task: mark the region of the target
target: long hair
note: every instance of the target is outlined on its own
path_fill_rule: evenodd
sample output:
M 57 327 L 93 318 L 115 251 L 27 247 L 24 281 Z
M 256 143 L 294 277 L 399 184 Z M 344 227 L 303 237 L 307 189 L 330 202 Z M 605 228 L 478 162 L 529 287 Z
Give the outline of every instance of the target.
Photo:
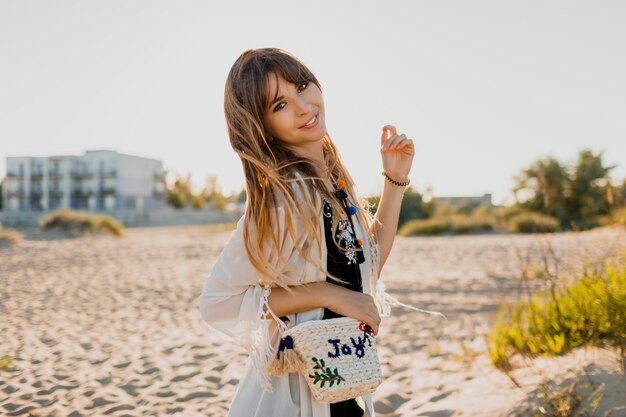
M 277 138 L 272 138 L 263 124 L 263 116 L 268 106 L 270 97 L 268 77 L 281 75 L 286 81 L 293 83 L 312 82 L 321 90 L 320 84 L 311 71 L 298 59 L 286 51 L 275 48 L 262 48 L 243 52 L 234 63 L 226 80 L 224 98 L 224 108 L 230 144 L 241 160 L 245 177 L 247 198 L 244 221 L 243 238 L 248 257 L 265 282 L 273 283 L 289 290 L 288 283 L 292 280 L 282 271 L 288 264 L 289 253 L 283 253 L 282 246 L 287 239 L 291 239 L 298 253 L 333 280 L 347 282 L 329 273 L 322 263 L 314 262 L 310 254 L 315 246 L 321 255 L 323 230 L 320 226 L 321 208 L 316 206 L 315 192 L 330 203 L 333 213 L 332 234 L 334 243 L 342 253 L 361 249 L 347 249 L 340 246 L 336 238 L 336 232 L 339 221 L 345 211 L 328 190 L 314 168 L 314 163 L 311 159 L 297 155 Z M 364 236 L 372 246 L 375 239 L 369 232 L 373 220 L 366 200 L 358 201 L 354 183 L 328 133 L 322 139 L 324 156 L 329 175 L 345 181 L 345 189 L 350 203 L 357 208 L 357 216 L 364 232 Z M 311 240 L 302 242 L 296 234 L 296 220 L 300 228 L 304 226 Z M 270 262 L 264 250 L 278 254 L 277 262 Z M 280 230 L 280 209 L 284 218 L 285 230 Z M 297 192 L 293 185 L 300 187 Z

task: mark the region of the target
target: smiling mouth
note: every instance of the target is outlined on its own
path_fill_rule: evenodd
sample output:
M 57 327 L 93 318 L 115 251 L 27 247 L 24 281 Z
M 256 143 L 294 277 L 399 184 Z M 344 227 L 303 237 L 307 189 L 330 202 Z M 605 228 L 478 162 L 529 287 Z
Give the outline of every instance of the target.
M 304 125 L 299 128 L 305 128 L 313 126 L 318 123 L 317 122 L 319 117 L 319 111 L 317 114 Z

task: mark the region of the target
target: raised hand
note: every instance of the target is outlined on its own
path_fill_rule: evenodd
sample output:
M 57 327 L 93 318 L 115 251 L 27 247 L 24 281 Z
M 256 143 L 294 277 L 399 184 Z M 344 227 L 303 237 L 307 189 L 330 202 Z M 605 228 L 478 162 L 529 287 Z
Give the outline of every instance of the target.
M 381 154 L 384 170 L 391 178 L 402 182 L 407 179 L 411 168 L 415 151 L 412 139 L 407 138 L 405 134 L 398 135 L 395 126 L 389 125 L 385 125 L 383 129 L 381 137 Z

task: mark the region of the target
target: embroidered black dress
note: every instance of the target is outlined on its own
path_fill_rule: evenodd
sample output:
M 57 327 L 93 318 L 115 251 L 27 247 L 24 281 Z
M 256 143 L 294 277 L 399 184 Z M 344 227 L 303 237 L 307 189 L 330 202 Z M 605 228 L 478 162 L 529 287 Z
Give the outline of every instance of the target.
M 341 285 L 352 290 L 362 292 L 362 285 L 359 264 L 365 261 L 362 249 L 356 252 L 344 254 L 340 252 L 333 242 L 332 231 L 332 223 L 333 213 L 329 204 L 324 200 L 324 218 L 327 253 L 327 268 L 329 272 L 343 279 L 349 280 L 349 284 L 343 284 L 333 281 L 326 277 L 326 281 L 337 285 Z M 346 194 L 341 189 L 334 193 L 344 207 L 345 215 L 342 219 L 336 233 L 342 247 L 354 248 L 352 247 L 361 248 L 357 242 L 351 217 L 348 212 L 348 205 L 346 201 Z M 330 404 L 330 411 L 331 417 L 361 417 L 365 415 L 363 409 L 357 404 L 355 399 L 348 400 Z M 344 316 L 325 308 L 323 319 L 330 319 Z

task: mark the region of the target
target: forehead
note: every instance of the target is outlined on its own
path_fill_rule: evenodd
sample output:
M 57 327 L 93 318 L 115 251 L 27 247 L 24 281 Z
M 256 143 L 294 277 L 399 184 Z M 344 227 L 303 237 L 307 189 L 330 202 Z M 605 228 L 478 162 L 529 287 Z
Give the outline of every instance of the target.
M 275 72 L 269 72 L 266 78 L 267 92 L 269 96 L 268 99 L 272 100 L 276 97 L 280 96 L 287 88 L 289 84 L 293 84 L 288 81 L 281 75 Z

